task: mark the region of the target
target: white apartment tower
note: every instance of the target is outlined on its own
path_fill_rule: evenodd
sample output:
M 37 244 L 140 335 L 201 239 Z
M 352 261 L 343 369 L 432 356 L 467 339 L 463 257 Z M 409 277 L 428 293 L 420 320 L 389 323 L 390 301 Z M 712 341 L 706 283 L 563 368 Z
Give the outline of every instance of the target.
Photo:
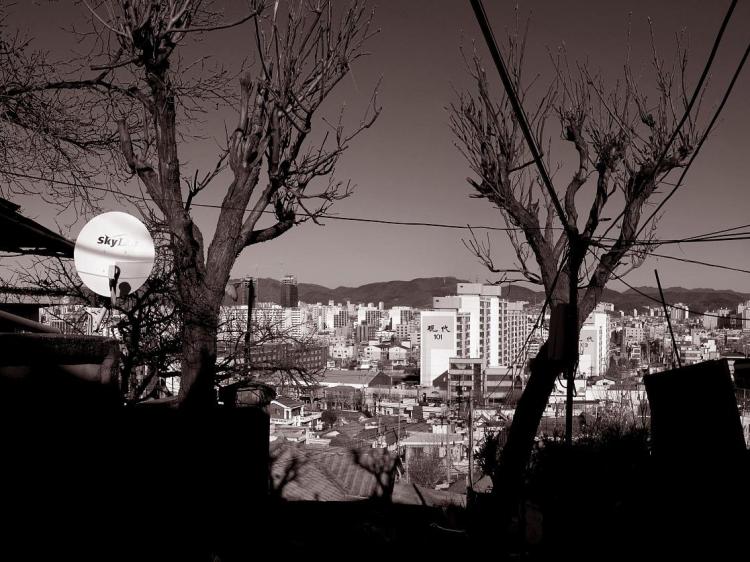
M 579 339 L 579 372 L 584 376 L 602 376 L 606 373 L 609 363 L 610 318 L 601 308 L 597 307 L 586 319 L 582 328 Z
M 523 348 L 528 332 L 528 324 L 523 302 L 511 302 L 501 297 L 501 290 L 499 286 L 465 283 L 458 283 L 457 288 L 457 295 L 433 298 L 433 306 L 434 310 L 455 310 L 457 315 L 457 357 L 484 358 L 488 367 L 508 366 L 523 363 L 526 357 Z
M 450 359 L 456 356 L 456 312 L 452 310 L 437 310 L 433 311 L 422 311 L 420 318 L 420 326 L 421 340 L 420 353 L 421 365 L 420 386 L 431 386 L 438 377 L 448 370 Z

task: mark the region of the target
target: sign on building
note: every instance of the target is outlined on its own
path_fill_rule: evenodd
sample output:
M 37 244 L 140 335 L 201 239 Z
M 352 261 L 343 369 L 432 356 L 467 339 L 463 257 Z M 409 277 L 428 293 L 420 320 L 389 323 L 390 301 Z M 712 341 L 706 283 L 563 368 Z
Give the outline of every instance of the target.
M 425 386 L 431 386 L 434 380 L 448 369 L 450 357 L 454 357 L 456 353 L 456 311 L 424 311 L 421 316 L 420 324 L 421 338 L 421 372 L 420 385 Z

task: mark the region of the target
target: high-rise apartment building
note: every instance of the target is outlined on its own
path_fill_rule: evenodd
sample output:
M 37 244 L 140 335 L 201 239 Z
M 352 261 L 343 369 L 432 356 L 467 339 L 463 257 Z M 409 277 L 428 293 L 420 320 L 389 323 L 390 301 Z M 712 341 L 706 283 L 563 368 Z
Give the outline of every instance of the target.
M 297 280 L 294 275 L 286 275 L 281 281 L 280 305 L 284 308 L 299 307 L 299 302 Z
M 409 307 L 399 306 L 395 306 L 388 310 L 388 314 L 389 320 L 393 329 L 395 329 L 397 325 L 408 323 L 413 317 L 413 310 Z
M 526 357 L 524 346 L 528 332 L 528 324 L 523 302 L 511 302 L 501 297 L 501 290 L 499 286 L 468 283 L 458 283 L 457 288 L 457 295 L 433 298 L 433 306 L 435 310 L 455 310 L 457 314 L 456 322 L 457 357 L 484 358 L 488 367 L 509 366 L 523 364 Z
M 585 321 L 579 336 L 579 372 L 584 376 L 603 376 L 606 372 L 609 362 L 610 319 L 608 314 L 599 308 L 590 314 Z M 641 326 L 641 338 L 643 333 Z
M 369 326 L 373 326 L 380 327 L 381 311 L 377 310 L 367 310 L 365 314 L 365 323 Z
M 333 318 L 333 328 L 339 328 L 347 326 L 349 323 L 349 319 L 348 314 L 346 310 L 341 310 L 335 314 Z
M 431 386 L 437 378 L 448 370 L 450 359 L 456 356 L 456 311 L 449 309 L 442 310 L 422 311 L 420 318 L 421 345 L 420 385 L 425 386 Z
M 644 331 L 642 323 L 633 323 L 635 324 L 623 326 L 622 331 L 622 345 L 628 345 L 639 344 L 644 341 Z
M 681 322 L 689 320 L 689 310 L 686 304 L 681 303 L 677 303 L 671 307 L 669 311 L 670 316 L 673 321 Z

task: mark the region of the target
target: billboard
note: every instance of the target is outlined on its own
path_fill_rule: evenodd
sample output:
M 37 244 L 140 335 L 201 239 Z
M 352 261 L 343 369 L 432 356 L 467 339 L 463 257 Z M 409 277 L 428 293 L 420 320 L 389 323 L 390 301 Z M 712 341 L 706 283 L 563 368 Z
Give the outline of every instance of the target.
M 456 310 L 441 310 L 437 311 L 424 311 L 421 315 L 421 370 L 420 385 L 425 386 L 431 386 L 436 378 L 449 369 L 449 358 L 456 356 Z
M 429 349 L 455 349 L 455 328 L 456 318 L 455 313 L 447 314 L 441 312 L 439 315 L 422 317 L 422 344 Z
M 593 327 L 585 327 L 580 331 L 579 342 L 579 372 L 585 376 L 600 376 L 599 369 L 600 361 L 599 352 L 598 331 Z

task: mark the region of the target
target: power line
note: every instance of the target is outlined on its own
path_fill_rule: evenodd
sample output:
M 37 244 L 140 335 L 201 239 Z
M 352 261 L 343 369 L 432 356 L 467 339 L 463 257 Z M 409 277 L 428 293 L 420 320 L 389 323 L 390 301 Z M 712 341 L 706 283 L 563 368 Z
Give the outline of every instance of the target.
M 636 235 L 637 238 L 653 218 L 674 194 L 681 185 L 691 165 L 695 159 L 722 111 L 746 61 L 750 52 L 750 42 L 748 45 L 732 78 L 729 85 L 726 90 L 722 99 L 690 159 L 680 175 L 679 179 L 669 193 L 659 204 L 644 222 Z M 735 0 L 730 10 L 734 8 Z
M 512 108 L 538 170 L 543 183 L 549 193 L 550 198 L 561 221 L 565 227 L 565 231 L 573 235 L 573 230 L 568 224 L 563 209 L 543 161 L 526 115 L 508 72 L 487 17 L 482 0 L 470 0 L 472 6 L 479 25 L 499 74 L 503 85 Z
M 632 240 L 632 246 L 655 246 L 679 244 L 692 243 L 706 243 L 732 241 L 741 241 L 750 240 L 750 232 L 741 232 L 736 235 L 730 236 L 720 236 L 701 238 L 668 239 L 660 240 Z M 607 238 L 603 240 L 614 243 L 617 239 Z M 605 248 L 611 248 L 603 244 L 594 244 Z
M 654 174 L 658 170 L 658 166 L 662 163 L 670 147 L 679 133 L 682 126 L 689 116 L 693 106 L 709 73 L 711 67 L 724 33 L 737 3 L 737 0 L 733 0 L 726 13 L 715 39 L 710 53 L 695 89 L 679 123 L 675 128 L 667 144 L 661 154 L 654 169 Z M 604 232 L 602 237 L 606 236 L 615 225 L 623 216 L 627 207 L 624 207 L 617 217 Z M 701 142 L 693 155 L 698 152 Z M 673 191 L 679 186 L 679 181 L 678 184 Z
M 723 109 L 729 97 L 750 53 L 750 43 L 749 43 L 720 102 L 689 160 L 683 169 L 678 179 L 674 184 L 667 196 L 663 198 L 654 210 L 643 223 L 634 237 L 637 239 L 649 223 L 681 186 L 690 168 L 700 151 Z M 606 235 L 620 218 L 624 215 L 625 209 L 623 210 L 599 239 L 604 239 Z M 716 233 L 727 232 L 734 229 L 726 229 L 722 231 Z M 726 240 L 735 240 L 735 238 L 726 238 Z M 730 9 L 733 9 L 734 3 Z
M 703 312 L 700 312 L 690 309 L 686 306 L 677 306 L 670 303 L 664 303 L 659 299 L 648 294 L 633 286 L 623 279 L 623 277 L 618 274 L 611 268 L 604 264 L 607 269 L 614 277 L 636 293 L 660 305 L 666 304 L 665 305 L 670 308 L 687 311 L 689 313 L 705 317 L 726 318 L 725 316 Z M 588 250 L 594 257 L 598 257 L 589 247 Z
M 750 228 L 750 222 L 749 224 L 745 224 L 714 231 L 700 235 L 697 235 L 692 237 L 688 237 L 687 239 L 696 238 L 702 238 L 730 232 L 744 228 Z
M 504 232 L 521 232 L 525 229 L 518 227 L 500 227 L 481 225 L 462 225 L 430 222 L 408 221 L 401 221 L 382 219 L 322 214 L 321 218 L 335 220 L 397 226 L 410 226 L 466 230 L 480 229 Z M 635 240 L 633 245 L 653 246 L 688 243 L 701 243 L 750 240 L 750 231 L 742 232 L 731 232 L 745 228 L 749 228 L 750 224 L 744 224 L 711 232 L 678 239 L 648 240 Z M 152 198 L 124 193 L 113 189 L 91 185 L 82 185 L 67 181 L 40 177 L 16 172 L 5 171 L 1 173 L 27 179 L 41 181 L 81 188 L 102 191 L 142 202 L 146 200 L 154 202 Z M 746 270 L 697 261 L 691 263 L 746 273 L 750 271 Z M 215 209 L 222 209 L 221 205 L 194 202 L 191 206 Z M 675 257 L 658 254 L 654 252 L 648 252 L 649 255 L 671 259 L 680 259 Z M 615 242 L 615 238 L 601 238 L 600 240 Z M 263 214 L 274 214 L 274 211 L 264 210 Z M 609 247 L 602 244 L 597 244 L 604 249 Z M 554 230 L 564 230 L 560 227 L 553 227 Z
M 660 254 L 653 252 L 649 252 L 647 256 L 652 256 L 660 258 L 669 259 L 682 262 L 725 270 L 750 274 L 750 270 L 706 262 L 703 261 Z
M 406 221 L 334 215 L 324 213 L 316 216 L 320 218 L 334 220 L 404 226 L 417 226 L 452 229 L 469 230 L 475 229 L 479 230 L 524 232 L 521 227 L 504 227 L 480 225 L 462 225 L 430 222 Z M 80 188 L 97 190 L 139 201 L 154 201 L 152 198 L 124 193 L 113 189 L 91 185 L 82 185 L 67 181 L 40 177 L 14 172 L 5 171 L 1 173 L 23 178 Z M 192 202 L 190 206 L 215 209 L 240 209 L 235 207 L 224 207 L 223 205 Z M 263 210 L 263 214 L 275 214 L 275 211 Z M 553 227 L 553 230 L 564 230 L 560 227 Z M 252 211 L 249 206 L 243 211 Z M 544 227 L 536 227 L 541 231 Z

